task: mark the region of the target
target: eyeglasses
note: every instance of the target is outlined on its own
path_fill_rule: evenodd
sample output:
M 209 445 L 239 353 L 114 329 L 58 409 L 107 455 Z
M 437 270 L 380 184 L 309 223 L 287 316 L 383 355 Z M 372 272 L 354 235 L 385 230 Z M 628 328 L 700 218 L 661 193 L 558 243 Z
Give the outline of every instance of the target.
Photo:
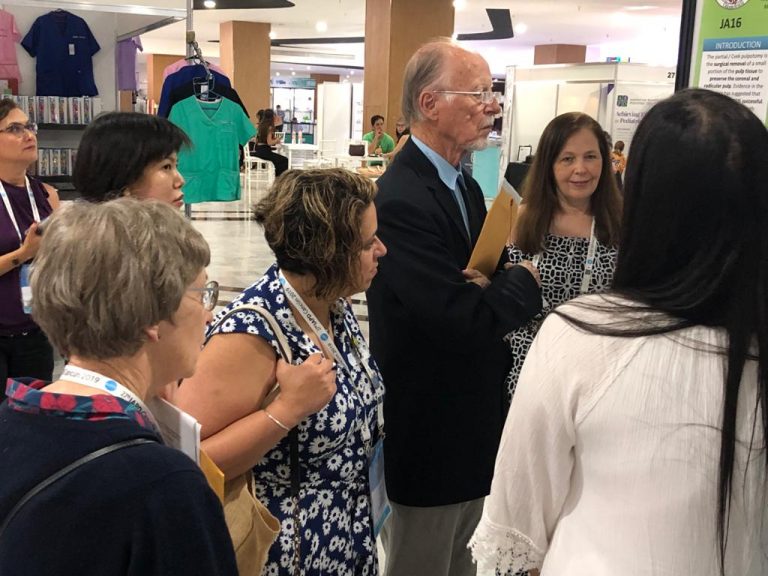
M 19 137 L 24 135 L 28 131 L 36 135 L 38 131 L 38 125 L 33 122 L 29 122 L 25 124 L 19 123 L 12 123 L 8 125 L 5 129 L 0 130 L 0 133 L 7 133 Z
M 497 102 L 502 95 L 502 92 L 486 91 L 462 91 L 440 90 L 435 90 L 434 93 L 441 94 L 452 94 L 472 96 L 480 104 L 487 105 L 493 102 Z
M 208 281 L 203 288 L 189 288 L 188 291 L 199 292 L 201 293 L 200 302 L 206 310 L 211 311 L 214 309 L 218 301 L 219 291 L 219 284 L 215 281 Z

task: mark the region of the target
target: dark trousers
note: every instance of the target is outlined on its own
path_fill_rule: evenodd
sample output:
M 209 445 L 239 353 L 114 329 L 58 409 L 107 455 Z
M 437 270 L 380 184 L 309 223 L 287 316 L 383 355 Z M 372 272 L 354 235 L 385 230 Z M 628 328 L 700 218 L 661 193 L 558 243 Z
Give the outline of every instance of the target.
M 29 333 L 11 336 L 0 336 L 0 401 L 5 398 L 6 381 L 8 378 L 27 377 L 50 381 L 52 377 L 54 362 L 53 348 L 44 333 L 37 328 Z
M 258 144 L 252 154 L 257 157 L 272 162 L 275 167 L 275 175 L 279 176 L 288 169 L 288 158 L 274 152 L 269 145 L 263 144 Z

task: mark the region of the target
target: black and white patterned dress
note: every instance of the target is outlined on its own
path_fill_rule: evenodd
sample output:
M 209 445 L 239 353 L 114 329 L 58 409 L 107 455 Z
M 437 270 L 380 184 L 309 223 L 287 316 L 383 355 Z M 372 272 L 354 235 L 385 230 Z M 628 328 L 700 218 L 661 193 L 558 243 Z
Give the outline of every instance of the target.
M 509 343 L 513 357 L 512 366 L 506 380 L 507 389 L 511 401 L 525 357 L 542 322 L 553 308 L 579 295 L 583 276 L 585 262 L 590 242 L 589 238 L 563 236 L 547 234 L 544 241 L 545 248 L 541 255 L 538 267 L 542 283 L 543 308 L 541 312 L 524 326 L 508 334 L 504 339 Z M 594 268 L 587 293 L 598 293 L 611 287 L 616 263 L 617 249 L 613 247 L 606 247 L 598 241 L 596 251 Z M 534 258 L 535 254 L 524 254 L 516 245 L 507 245 L 507 251 L 510 261 L 514 264 Z

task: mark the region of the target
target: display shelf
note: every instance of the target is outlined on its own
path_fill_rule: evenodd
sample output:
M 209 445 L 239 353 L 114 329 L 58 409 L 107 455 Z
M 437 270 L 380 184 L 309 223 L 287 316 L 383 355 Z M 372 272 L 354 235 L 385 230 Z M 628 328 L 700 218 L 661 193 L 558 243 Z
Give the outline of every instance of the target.
M 38 123 L 38 130 L 51 130 L 74 131 L 78 131 L 87 129 L 88 124 L 70 124 L 48 123 Z
M 71 175 L 49 176 L 43 176 L 33 175 L 33 177 L 42 182 L 47 183 L 70 183 L 73 181 L 73 177 Z

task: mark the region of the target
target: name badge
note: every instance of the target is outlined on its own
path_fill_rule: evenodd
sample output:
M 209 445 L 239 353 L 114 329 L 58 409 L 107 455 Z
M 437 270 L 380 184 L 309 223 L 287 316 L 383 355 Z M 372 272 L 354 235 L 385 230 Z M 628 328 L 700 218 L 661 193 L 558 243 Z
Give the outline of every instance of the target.
M 75 44 L 73 43 L 69 43 L 68 46 L 68 52 L 70 56 L 74 56 L 75 54 Z
M 371 500 L 373 524 L 374 539 L 377 538 L 386 521 L 391 513 L 391 508 L 386 490 L 383 451 L 383 441 L 379 440 L 374 447 L 369 466 L 369 480 Z
M 32 310 L 32 290 L 29 282 L 30 266 L 29 264 L 23 264 L 20 269 L 20 278 L 21 298 L 23 310 L 25 314 L 31 314 Z

